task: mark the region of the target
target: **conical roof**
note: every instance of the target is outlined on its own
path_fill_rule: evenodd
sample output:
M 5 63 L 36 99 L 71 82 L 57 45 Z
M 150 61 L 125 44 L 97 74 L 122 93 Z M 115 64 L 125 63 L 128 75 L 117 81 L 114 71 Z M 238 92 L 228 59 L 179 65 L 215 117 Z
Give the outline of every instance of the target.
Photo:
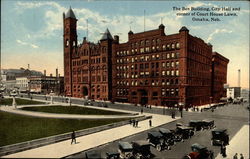
M 179 31 L 179 32 L 182 31 L 189 31 L 184 25 Z
M 70 8 L 67 13 L 66 12 L 65 18 L 70 18 L 68 17 L 76 19 L 75 15 L 72 9 L 71 10 L 71 6 Z
M 113 40 L 113 38 L 111 34 L 108 29 L 108 27 L 100 40 Z

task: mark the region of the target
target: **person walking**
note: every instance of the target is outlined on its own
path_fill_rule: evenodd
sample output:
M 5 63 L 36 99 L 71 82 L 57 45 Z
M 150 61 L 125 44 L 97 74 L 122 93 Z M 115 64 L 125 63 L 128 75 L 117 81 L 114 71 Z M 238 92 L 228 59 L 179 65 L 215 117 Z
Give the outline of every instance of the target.
M 140 121 L 136 120 L 136 127 L 138 127 L 138 122 Z
M 141 108 L 141 114 L 143 114 L 143 108 Z
M 225 159 L 226 155 L 227 157 L 226 152 L 226 147 L 223 143 L 222 148 L 222 155 Z
M 238 159 L 238 154 L 236 153 L 233 157 L 233 159 Z
M 134 128 L 135 126 L 135 120 L 133 118 L 132 122 Z
M 152 122 L 150 118 L 149 122 L 149 126 L 152 127 Z
M 240 155 L 240 159 L 244 159 L 242 152 Z
M 71 135 L 71 145 L 74 141 L 76 145 L 76 138 L 75 131 L 73 131 Z

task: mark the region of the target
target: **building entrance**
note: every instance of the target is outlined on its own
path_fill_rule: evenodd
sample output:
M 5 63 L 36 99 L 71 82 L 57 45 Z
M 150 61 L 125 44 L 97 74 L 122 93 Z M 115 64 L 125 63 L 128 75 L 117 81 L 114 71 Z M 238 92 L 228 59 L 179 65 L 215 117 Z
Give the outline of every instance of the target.
M 85 85 L 82 90 L 83 97 L 84 96 L 88 96 L 88 89 Z
M 138 90 L 139 91 L 140 99 L 139 97 L 140 103 L 141 105 L 145 105 L 148 104 L 148 92 L 144 89 Z

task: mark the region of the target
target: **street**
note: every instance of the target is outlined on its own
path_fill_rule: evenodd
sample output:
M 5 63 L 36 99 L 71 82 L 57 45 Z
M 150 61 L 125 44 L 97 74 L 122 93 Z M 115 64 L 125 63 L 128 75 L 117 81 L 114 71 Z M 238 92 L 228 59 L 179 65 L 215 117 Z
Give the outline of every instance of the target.
M 176 126 L 176 122 L 180 122 L 187 125 L 190 119 L 213 119 L 217 128 L 224 128 L 228 129 L 229 136 L 230 140 L 233 138 L 243 125 L 247 125 L 249 121 L 248 116 L 249 111 L 246 108 L 248 103 L 244 103 L 244 105 L 235 105 L 231 104 L 221 107 L 217 108 L 214 112 L 208 111 L 202 112 L 184 112 L 184 115 L 182 119 L 166 124 L 160 127 L 171 129 L 174 129 Z M 167 150 L 159 152 L 153 147 L 151 147 L 151 152 L 154 154 L 155 158 L 161 158 L 178 159 L 182 158 L 186 154 L 191 153 L 191 144 L 198 143 L 205 146 L 210 150 L 214 151 L 214 156 L 218 155 L 220 151 L 220 146 L 211 146 L 211 130 L 205 130 L 196 132 L 194 136 L 190 139 L 188 139 L 183 142 L 178 142 L 176 145 L 172 146 L 171 150 Z M 102 157 L 106 157 L 106 152 L 117 152 L 118 148 L 118 143 L 119 141 L 115 141 L 93 149 L 88 151 L 96 151 L 101 153 Z M 127 137 L 121 140 L 120 141 L 125 141 L 129 142 L 139 140 L 146 140 L 148 132 L 154 130 L 158 131 L 159 127 L 157 127 L 147 131 L 131 136 Z M 68 156 L 68 158 L 81 158 L 85 156 L 85 152 L 81 152 L 74 155 Z
M 176 123 L 182 123 L 187 126 L 190 120 L 194 120 L 213 119 L 217 128 L 224 128 L 228 130 L 229 136 L 229 141 L 233 138 L 243 126 L 249 124 L 249 111 L 247 107 L 249 103 L 242 104 L 229 104 L 221 107 L 217 107 L 213 112 L 210 110 L 199 112 L 183 111 L 183 118 L 160 126 L 160 127 L 170 129 L 176 129 Z M 184 140 L 184 142 L 177 142 L 177 144 L 171 147 L 171 150 L 166 150 L 159 152 L 153 147 L 151 147 L 151 151 L 155 158 L 161 158 L 178 159 L 182 158 L 185 154 L 189 154 L 191 151 L 191 144 L 198 143 L 205 146 L 210 150 L 214 151 L 214 156 L 220 156 L 220 146 L 211 146 L 211 130 L 204 130 L 202 131 L 197 131 L 194 136 L 190 139 Z M 104 159 L 106 156 L 106 152 L 117 152 L 118 148 L 118 142 L 121 141 L 125 141 L 129 142 L 139 140 L 146 140 L 148 132 L 154 130 L 158 131 L 159 127 L 152 127 L 152 129 L 133 135 L 124 138 L 118 141 L 108 143 L 95 148 L 90 149 L 87 151 L 95 151 L 101 153 L 101 155 Z M 180 117 L 180 113 L 176 110 L 170 109 L 165 109 L 152 107 L 152 109 L 143 107 L 143 112 L 146 113 L 165 114 L 169 116 L 172 111 L 176 111 L 176 115 Z M 122 104 L 114 103 L 116 104 L 107 103 L 109 108 L 112 108 L 140 112 L 142 107 L 126 104 Z M 64 157 L 68 158 L 81 158 L 85 157 L 86 150 L 82 152 Z M 74 104 L 78 104 L 82 105 L 84 103 L 84 99 L 71 98 L 71 102 Z M 65 102 L 65 98 L 61 97 L 53 97 L 53 101 L 58 102 Z M 45 100 L 45 97 L 41 95 L 32 95 L 33 99 L 38 99 Z M 50 97 L 47 95 L 47 101 L 50 102 Z M 93 105 L 97 107 L 97 102 L 94 102 Z M 25 94 L 23 97 L 27 97 Z M 151 124 L 154 126 L 154 123 Z

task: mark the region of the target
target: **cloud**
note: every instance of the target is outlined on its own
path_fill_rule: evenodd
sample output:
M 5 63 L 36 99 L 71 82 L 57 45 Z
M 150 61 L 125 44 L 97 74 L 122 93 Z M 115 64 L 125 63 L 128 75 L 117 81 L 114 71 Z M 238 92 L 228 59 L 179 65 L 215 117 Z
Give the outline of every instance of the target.
M 17 39 L 16 41 L 18 44 L 25 45 L 29 46 L 36 49 L 37 48 L 38 48 L 40 47 L 34 44 L 31 44 Z
M 231 30 L 223 29 L 216 29 L 215 31 L 208 36 L 207 42 L 208 42 L 212 41 L 213 37 L 217 34 L 222 33 L 232 33 L 232 31 Z
M 144 27 L 144 19 L 143 15 L 136 15 L 138 16 L 130 15 L 119 15 L 109 16 L 98 13 L 100 12 L 95 11 L 85 8 L 72 8 L 78 19 L 77 31 L 80 39 L 84 36 L 86 36 L 87 28 L 87 24 L 86 22 L 88 18 L 88 36 L 90 41 L 96 42 L 100 39 L 101 35 L 108 27 L 112 34 L 112 35 L 119 34 L 121 43 L 127 41 L 127 38 L 130 26 L 133 32 L 142 32 Z M 30 39 L 45 39 L 53 37 L 54 38 L 62 38 L 63 22 L 62 17 L 62 13 L 68 11 L 68 9 L 55 2 L 48 2 L 17 2 L 16 5 L 23 10 L 28 9 L 35 9 L 46 6 L 47 7 L 44 13 L 45 20 L 44 23 L 45 27 L 39 31 L 29 36 L 25 35 Z M 161 18 L 165 18 L 162 20 L 169 23 L 166 26 L 168 34 L 176 32 L 176 27 L 181 28 L 181 21 L 176 21 L 173 15 L 172 11 L 168 12 L 164 12 L 146 16 L 146 30 L 156 29 L 160 24 Z

